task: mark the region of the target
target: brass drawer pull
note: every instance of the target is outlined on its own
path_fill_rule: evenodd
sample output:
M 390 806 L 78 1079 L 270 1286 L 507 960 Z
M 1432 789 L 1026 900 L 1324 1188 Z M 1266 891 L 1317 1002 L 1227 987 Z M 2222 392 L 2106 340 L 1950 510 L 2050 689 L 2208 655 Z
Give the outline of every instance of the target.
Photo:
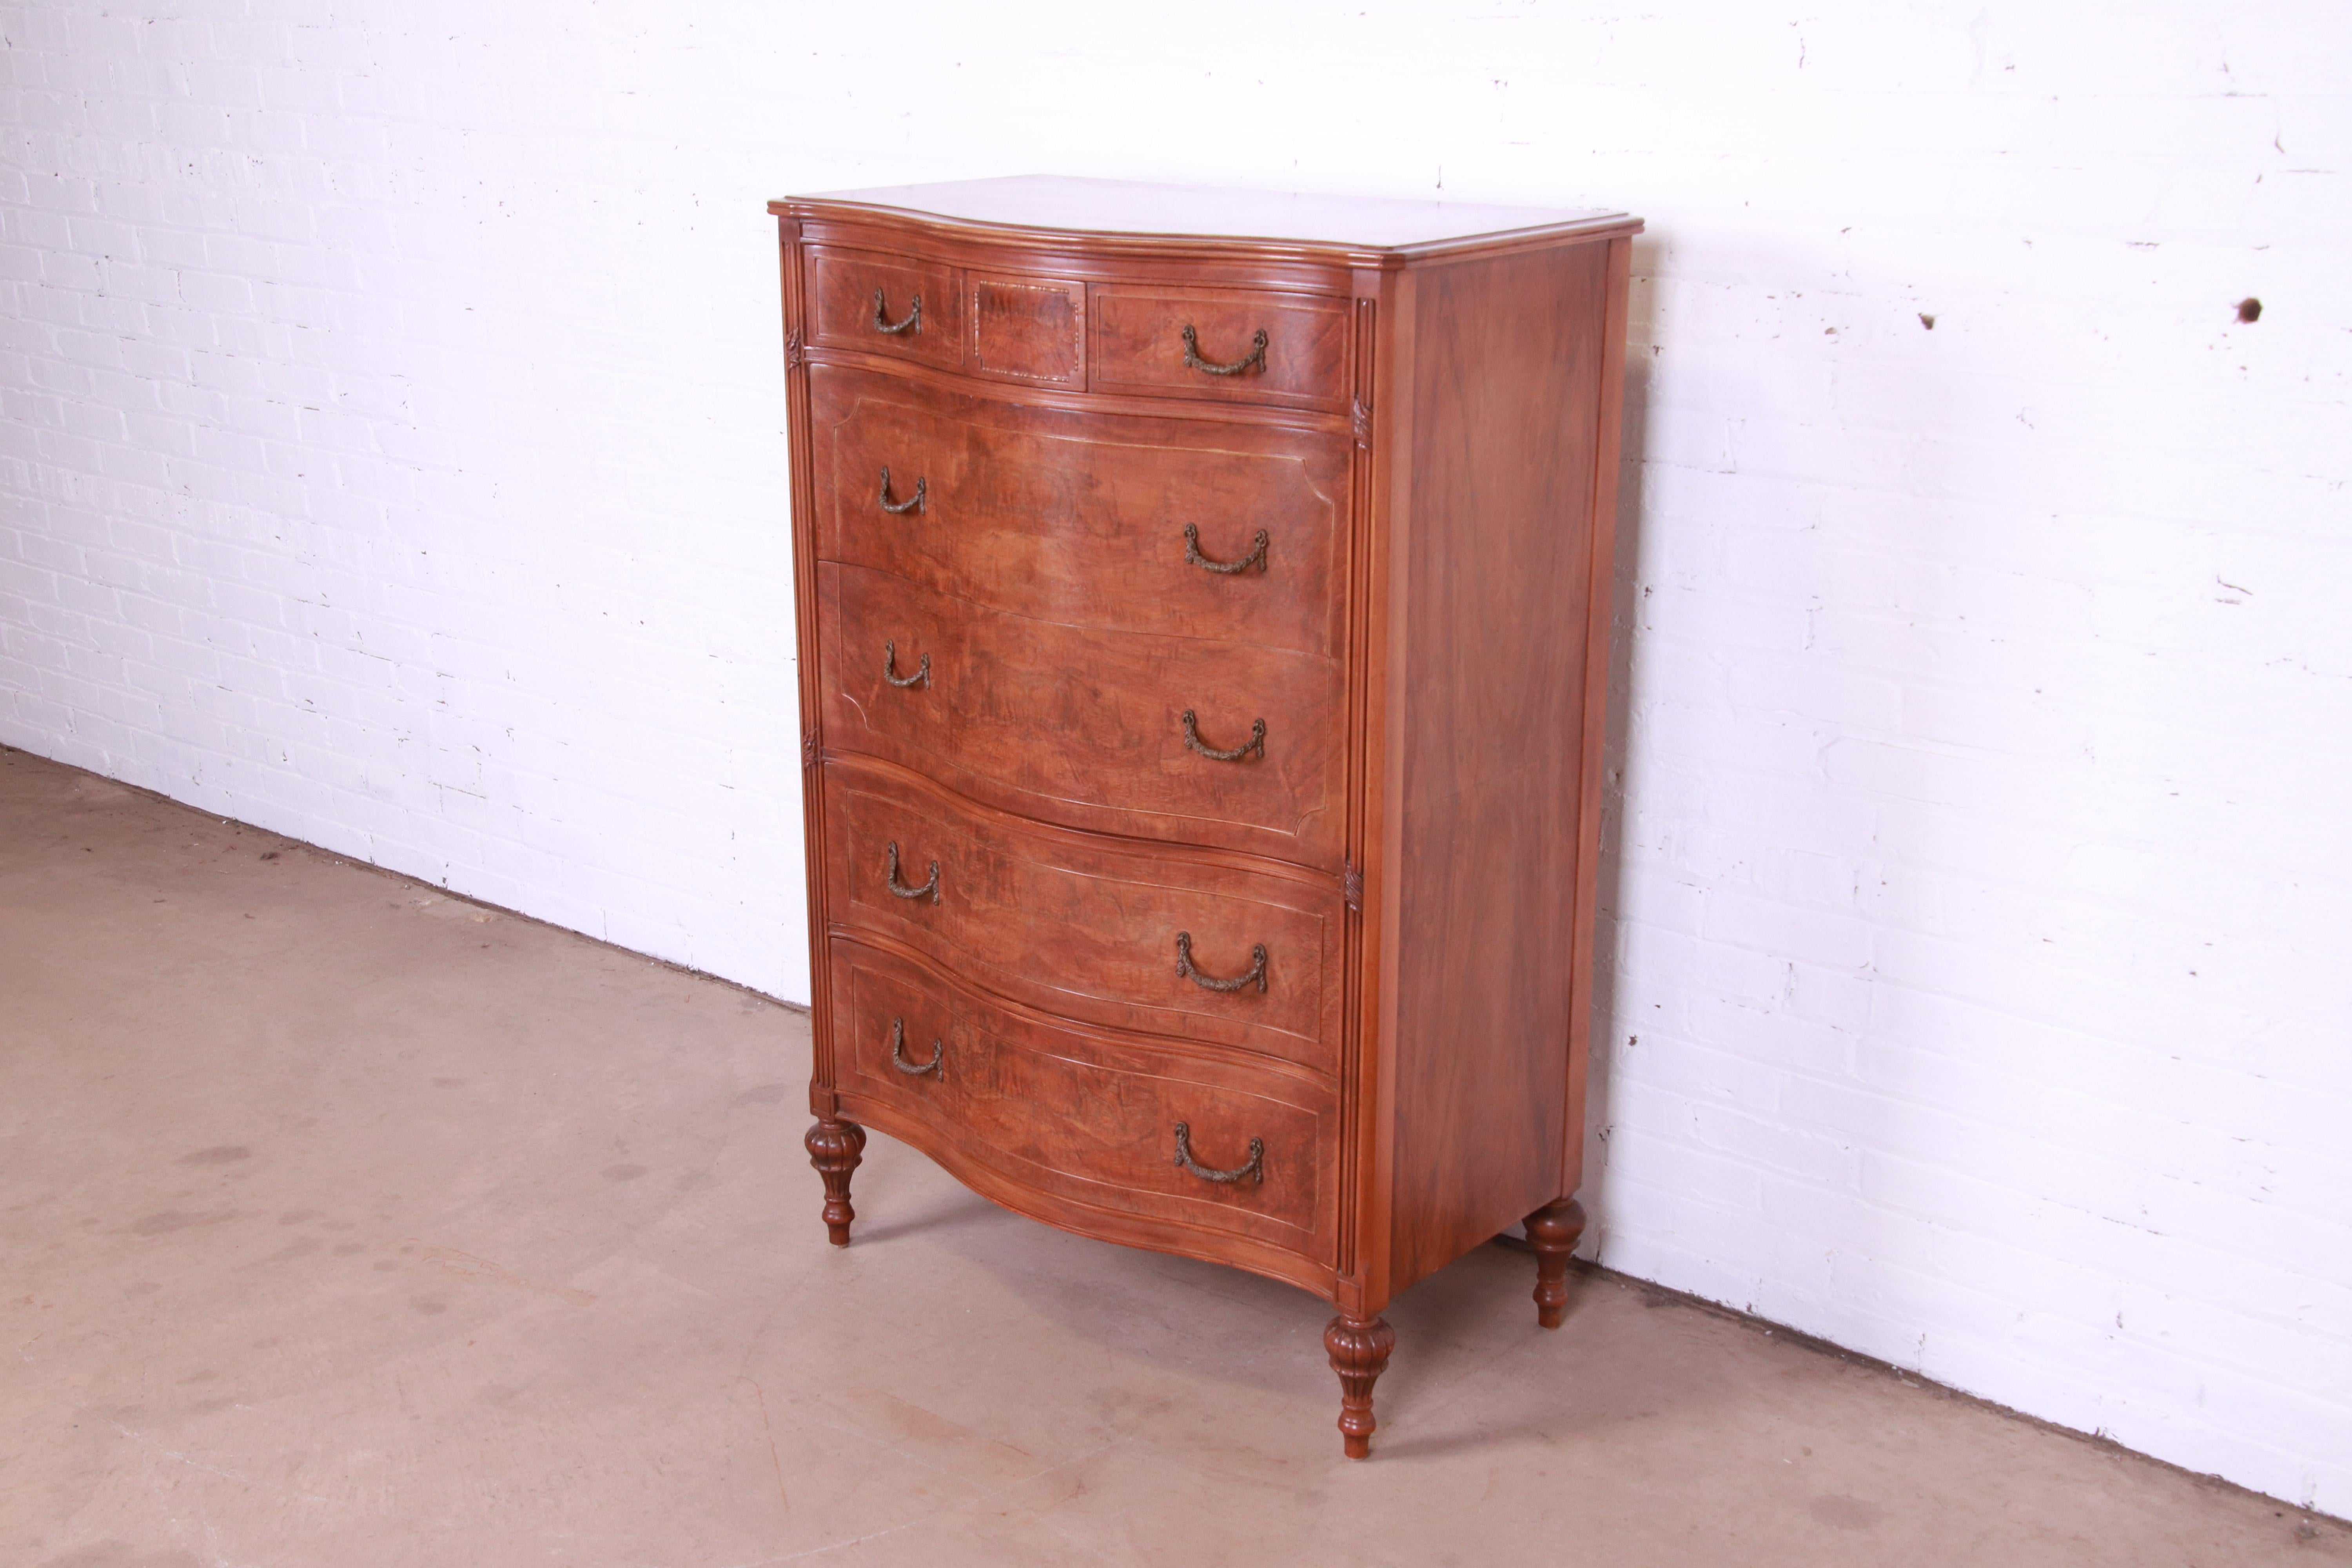
M 1194 1176 L 1216 1184 L 1236 1184 L 1245 1179 L 1263 1184 L 1264 1140 L 1253 1137 L 1248 1143 L 1249 1158 L 1244 1165 L 1230 1171 L 1219 1171 L 1199 1164 L 1192 1153 L 1189 1124 L 1181 1121 L 1175 1124 L 1175 1163 Z
M 1198 530 L 1196 525 L 1187 524 L 1184 530 L 1186 543 L 1186 563 L 1215 574 L 1229 574 L 1243 572 L 1254 564 L 1263 573 L 1267 570 L 1268 531 L 1262 529 L 1255 532 L 1253 550 L 1242 559 L 1232 563 L 1220 563 L 1202 555 L 1198 549 Z
M 1244 373 L 1254 368 L 1262 373 L 1265 370 L 1265 354 L 1269 341 L 1267 331 L 1261 327 L 1254 333 L 1252 353 L 1238 361 L 1223 364 L 1204 360 L 1199 355 L 1196 331 L 1192 325 L 1187 323 L 1182 329 L 1181 334 L 1185 348 L 1184 363 L 1186 367 L 1214 375 L 1228 376 Z
M 879 499 L 882 510 L 891 514 L 902 514 L 911 511 L 920 512 L 926 510 L 927 489 L 927 478 L 919 477 L 918 483 L 911 498 L 904 502 L 893 502 L 890 498 L 891 483 L 890 470 L 886 466 L 880 469 Z
M 896 841 L 891 841 L 887 847 L 887 887 L 891 895 L 901 899 L 915 900 L 928 897 L 935 904 L 940 902 L 940 866 L 936 860 L 929 862 L 929 879 L 920 887 L 909 888 L 901 884 L 899 878 L 899 850 Z
M 885 679 L 891 686 L 903 689 L 927 686 L 930 671 L 930 660 L 928 653 L 922 656 L 917 672 L 902 678 L 895 672 L 895 640 L 886 640 Z
M 902 1019 L 894 1018 L 893 1032 L 891 1039 L 891 1060 L 894 1067 L 902 1073 L 913 1076 L 934 1074 L 943 1080 L 943 1040 L 935 1038 L 932 1058 L 927 1063 L 913 1063 L 904 1054 L 905 1038 Z
M 874 326 L 877 331 L 887 335 L 898 335 L 912 332 L 919 334 L 922 305 L 920 294 L 911 296 L 909 313 L 900 321 L 893 323 L 887 320 L 885 289 L 877 288 L 875 293 L 874 309 Z
M 1267 990 L 1267 949 L 1263 943 L 1254 944 L 1252 951 L 1252 967 L 1244 974 L 1230 979 L 1218 979 L 1202 974 L 1193 964 L 1190 931 L 1180 931 L 1176 937 L 1177 973 L 1204 989 L 1225 993 L 1237 992 L 1254 984 L 1262 994 Z
M 1251 739 L 1242 746 L 1230 750 L 1217 750 L 1205 745 L 1198 736 L 1195 710 L 1186 710 L 1181 716 L 1184 741 L 1189 749 L 1207 758 L 1219 761 L 1237 761 L 1255 752 L 1263 761 L 1266 726 L 1262 717 L 1254 722 Z

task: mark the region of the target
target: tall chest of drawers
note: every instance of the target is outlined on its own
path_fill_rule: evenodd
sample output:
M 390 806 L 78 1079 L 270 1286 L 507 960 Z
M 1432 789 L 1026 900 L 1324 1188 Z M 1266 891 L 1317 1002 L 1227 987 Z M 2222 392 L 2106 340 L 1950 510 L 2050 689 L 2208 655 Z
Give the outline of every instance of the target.
M 833 1242 L 850 1239 L 852 1180 L 869 1127 L 907 1142 L 991 1200 L 1069 1231 L 1252 1268 L 1328 1298 L 1346 1453 L 1368 1453 L 1374 1387 L 1395 1340 L 1381 1311 L 1410 1284 L 1522 1219 L 1536 1251 L 1538 1321 L 1557 1327 L 1576 1242 L 1628 258 L 1638 221 L 1619 214 L 1276 195 L 1030 177 L 779 200 L 814 986 L 811 1153 Z

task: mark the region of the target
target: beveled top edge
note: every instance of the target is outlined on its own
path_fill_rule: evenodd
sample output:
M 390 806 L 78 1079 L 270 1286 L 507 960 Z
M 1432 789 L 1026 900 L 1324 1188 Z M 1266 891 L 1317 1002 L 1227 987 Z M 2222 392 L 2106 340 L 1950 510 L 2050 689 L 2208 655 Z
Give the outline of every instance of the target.
M 1640 220 L 1606 209 L 1552 209 L 1473 203 L 1343 196 L 1177 185 L 1061 176 L 1032 175 L 812 194 L 769 203 L 777 216 L 804 215 L 826 207 L 868 208 L 951 225 L 1019 233 L 1108 237 L 1142 242 L 1223 241 L 1377 254 L 1408 253 L 1601 228 L 1638 228 Z

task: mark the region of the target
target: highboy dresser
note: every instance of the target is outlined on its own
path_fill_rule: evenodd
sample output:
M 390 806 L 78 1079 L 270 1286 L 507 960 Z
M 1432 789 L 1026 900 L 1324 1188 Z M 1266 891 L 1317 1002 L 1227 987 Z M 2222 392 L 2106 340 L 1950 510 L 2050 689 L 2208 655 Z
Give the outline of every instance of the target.
M 1576 1240 L 1628 262 L 1628 216 L 1024 178 L 835 194 L 772 203 L 781 228 L 814 974 L 813 1157 L 833 1243 L 850 1239 L 850 1184 L 870 1127 L 905 1141 L 1004 1207 L 1090 1237 L 1223 1262 L 1292 1282 L 1334 1302 L 1325 1343 L 1339 1379 L 1345 1452 L 1363 1458 L 1393 1333 L 1380 1314 L 1398 1291 L 1522 1219 L 1537 1252 L 1538 1321 L 1557 1327 Z

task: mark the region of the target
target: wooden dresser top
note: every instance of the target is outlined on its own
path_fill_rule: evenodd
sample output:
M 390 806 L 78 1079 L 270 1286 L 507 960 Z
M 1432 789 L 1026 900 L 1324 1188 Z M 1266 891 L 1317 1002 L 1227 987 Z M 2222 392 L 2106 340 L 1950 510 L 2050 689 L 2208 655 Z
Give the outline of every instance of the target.
M 975 229 L 1013 233 L 1118 237 L 1129 241 L 1215 239 L 1399 258 L 1581 234 L 1637 231 L 1641 220 L 1605 209 L 1566 209 L 1200 187 L 1059 176 L 1030 175 L 825 193 L 771 202 L 770 211 L 782 216 L 860 208 Z

